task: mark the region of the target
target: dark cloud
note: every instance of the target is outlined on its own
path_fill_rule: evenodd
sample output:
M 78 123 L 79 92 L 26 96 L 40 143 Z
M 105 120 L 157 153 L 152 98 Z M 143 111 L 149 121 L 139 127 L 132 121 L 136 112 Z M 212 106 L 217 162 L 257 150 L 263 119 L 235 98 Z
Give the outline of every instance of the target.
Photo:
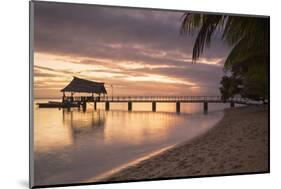
M 70 4 L 50 3 L 37 2 L 35 5 L 35 49 L 38 51 L 57 53 L 62 53 L 89 56 L 109 56 L 108 50 L 112 54 L 113 58 L 118 58 L 117 54 L 124 58 L 137 56 L 137 52 L 131 52 L 134 46 L 141 46 L 150 49 L 166 51 L 177 51 L 190 54 L 193 45 L 194 37 L 184 37 L 179 34 L 182 12 L 161 11 L 117 8 L 108 7 L 77 5 Z M 227 49 L 220 43 L 213 42 L 217 44 L 206 54 L 218 56 L 224 56 Z M 119 44 L 125 48 L 116 49 L 110 46 L 110 44 Z
M 183 12 L 120 8 L 105 7 L 99 6 L 90 6 L 58 3 L 42 2 L 35 2 L 35 51 L 38 52 L 72 56 L 89 57 L 82 61 L 74 62 L 80 64 L 110 64 L 97 61 L 90 58 L 140 62 L 149 65 L 166 65 L 171 67 L 150 69 L 146 68 L 135 69 L 134 72 L 124 69 L 119 73 L 135 75 L 152 74 L 156 73 L 172 77 L 192 81 L 199 83 L 203 86 L 209 87 L 211 91 L 218 91 L 218 84 L 222 74 L 222 66 L 216 66 L 204 64 L 190 64 L 190 61 L 185 61 L 182 59 L 191 59 L 192 49 L 196 34 L 193 36 L 184 36 L 180 35 L 180 27 Z M 220 40 L 219 35 L 214 38 L 211 48 L 204 53 L 203 58 L 213 59 L 220 58 L 224 59 L 229 50 Z M 46 76 L 38 70 L 36 70 L 35 76 Z M 111 64 L 110 62 L 111 67 L 118 67 Z

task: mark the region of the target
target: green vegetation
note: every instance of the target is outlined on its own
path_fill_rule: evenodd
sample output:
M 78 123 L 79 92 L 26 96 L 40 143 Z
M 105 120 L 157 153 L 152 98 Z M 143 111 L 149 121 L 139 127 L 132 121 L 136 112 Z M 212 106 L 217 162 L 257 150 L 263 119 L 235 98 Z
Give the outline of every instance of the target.
M 232 48 L 226 59 L 224 66 L 225 75 L 222 79 L 220 89 L 223 99 L 227 99 L 232 97 L 237 94 L 250 99 L 265 101 L 268 97 L 269 50 L 269 18 L 255 17 L 230 16 L 224 15 L 210 15 L 204 14 L 184 13 L 181 29 L 181 34 L 191 34 L 195 31 L 199 31 L 198 32 L 193 49 L 193 63 L 195 63 L 202 53 L 205 47 L 210 47 L 213 35 L 216 33 L 221 34 L 221 39 L 225 42 Z

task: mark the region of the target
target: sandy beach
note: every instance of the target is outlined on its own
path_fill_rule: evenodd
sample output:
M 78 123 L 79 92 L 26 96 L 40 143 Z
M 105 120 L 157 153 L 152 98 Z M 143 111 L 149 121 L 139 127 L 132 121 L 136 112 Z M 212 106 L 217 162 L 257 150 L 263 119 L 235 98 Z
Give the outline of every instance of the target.
M 206 133 L 186 143 L 181 144 L 162 153 L 140 162 L 132 166 L 126 168 L 102 180 L 102 181 L 117 181 L 140 180 L 193 176 L 201 176 L 208 175 L 255 172 L 269 172 L 268 161 L 269 156 L 268 151 L 268 111 L 267 107 L 254 107 L 242 107 L 229 109 L 225 110 L 225 114 L 222 120 L 212 129 Z

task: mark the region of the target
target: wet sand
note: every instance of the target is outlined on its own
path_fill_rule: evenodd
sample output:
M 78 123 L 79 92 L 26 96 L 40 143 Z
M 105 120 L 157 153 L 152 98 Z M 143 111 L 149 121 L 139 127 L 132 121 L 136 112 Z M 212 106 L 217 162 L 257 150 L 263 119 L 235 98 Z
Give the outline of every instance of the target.
M 133 165 L 126 168 L 100 181 L 117 181 L 140 180 L 147 180 L 152 179 L 180 177 L 228 174 L 237 173 L 260 172 L 269 172 L 268 161 L 269 156 L 268 151 L 268 108 L 263 106 L 258 107 L 244 107 L 229 109 L 225 110 L 225 114 L 222 120 L 211 130 L 187 143 L 181 144 L 162 153 Z

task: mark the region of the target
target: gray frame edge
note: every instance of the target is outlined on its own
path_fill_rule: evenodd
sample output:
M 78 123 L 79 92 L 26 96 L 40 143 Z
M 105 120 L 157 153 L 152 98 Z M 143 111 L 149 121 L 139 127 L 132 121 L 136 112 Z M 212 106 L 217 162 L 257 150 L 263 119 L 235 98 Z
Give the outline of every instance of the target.
M 34 185 L 34 156 L 33 152 L 34 146 L 33 148 L 34 134 L 34 128 L 33 103 L 33 75 L 34 55 L 34 3 L 33 1 L 29 1 L 29 186 L 31 189 Z

